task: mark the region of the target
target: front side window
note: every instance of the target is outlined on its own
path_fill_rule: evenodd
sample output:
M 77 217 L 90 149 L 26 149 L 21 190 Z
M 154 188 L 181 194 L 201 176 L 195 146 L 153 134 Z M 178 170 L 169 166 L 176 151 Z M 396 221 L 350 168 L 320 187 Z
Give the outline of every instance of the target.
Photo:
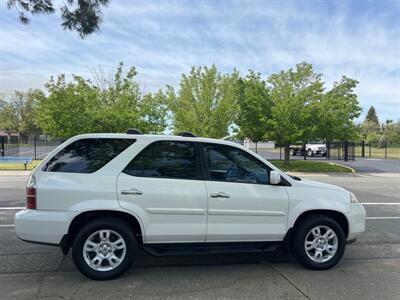
M 242 183 L 249 183 L 264 184 L 269 183 L 269 178 L 270 168 L 248 153 L 235 147 L 215 144 L 204 144 L 204 151 L 209 171 L 209 176 L 210 180 Z
M 133 159 L 126 167 L 123 172 L 129 175 L 141 177 L 171 178 L 180 179 L 199 179 L 199 170 L 194 143 L 190 142 L 164 141 L 159 141 L 148 146 Z
M 87 139 L 80 139 L 70 144 L 60 151 L 43 167 L 42 171 L 55 172 L 80 173 L 92 173 L 100 169 L 136 141 L 133 139 L 99 138 L 89 138 Z

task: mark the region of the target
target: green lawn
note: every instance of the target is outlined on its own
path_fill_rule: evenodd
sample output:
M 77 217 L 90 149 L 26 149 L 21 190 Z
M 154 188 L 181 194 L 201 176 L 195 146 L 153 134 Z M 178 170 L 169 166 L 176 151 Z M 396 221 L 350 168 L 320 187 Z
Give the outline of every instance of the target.
M 284 171 L 299 172 L 328 172 L 349 173 L 353 171 L 346 167 L 339 165 L 327 162 L 306 161 L 302 160 L 289 160 L 289 166 L 284 166 L 284 161 L 274 160 L 270 160 L 270 162 L 280 169 Z
M 22 163 L 1 163 L 0 161 L 0 170 L 25 170 L 24 164 Z M 32 170 L 36 165 L 40 163 L 40 160 L 35 160 L 30 164 L 28 164 L 26 169 L 28 170 Z

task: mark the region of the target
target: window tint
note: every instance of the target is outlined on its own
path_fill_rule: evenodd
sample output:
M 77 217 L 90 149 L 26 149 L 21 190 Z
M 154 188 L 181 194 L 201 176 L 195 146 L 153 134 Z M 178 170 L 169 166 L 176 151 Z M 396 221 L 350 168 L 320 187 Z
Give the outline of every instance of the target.
M 78 140 L 67 146 L 59 152 L 47 163 L 42 171 L 58 172 L 81 173 L 91 173 L 97 171 L 109 162 L 128 147 L 136 141 L 132 139 L 98 138 L 92 138 L 88 139 L 84 139 Z
M 196 155 L 195 147 L 194 143 L 188 142 L 160 141 L 152 144 L 147 147 L 132 160 L 123 172 L 133 176 L 166 178 L 189 179 L 199 179 L 198 165 Z
M 209 170 L 210 179 L 212 180 L 232 182 L 249 183 L 269 183 L 269 175 L 270 169 L 260 161 L 246 152 L 234 147 L 212 144 L 204 144 L 205 154 Z

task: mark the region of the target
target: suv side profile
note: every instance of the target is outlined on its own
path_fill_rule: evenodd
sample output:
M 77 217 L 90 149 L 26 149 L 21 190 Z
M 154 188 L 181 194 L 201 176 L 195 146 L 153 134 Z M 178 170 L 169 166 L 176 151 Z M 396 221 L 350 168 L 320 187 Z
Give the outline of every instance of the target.
M 60 246 L 65 256 L 72 248 L 72 257 L 77 268 L 84 275 L 95 280 L 104 280 L 118 277 L 130 267 L 140 247 L 155 256 L 197 253 L 261 251 L 271 250 L 283 245 L 306 267 L 319 270 L 331 268 L 336 265 L 343 256 L 346 242 L 351 242 L 365 231 L 365 210 L 353 194 L 339 187 L 290 177 L 260 156 L 237 144 L 221 140 L 194 137 L 133 134 L 86 134 L 73 137 L 55 149 L 33 170 L 28 181 L 26 208 L 15 215 L 16 232 L 19 238 L 26 241 Z

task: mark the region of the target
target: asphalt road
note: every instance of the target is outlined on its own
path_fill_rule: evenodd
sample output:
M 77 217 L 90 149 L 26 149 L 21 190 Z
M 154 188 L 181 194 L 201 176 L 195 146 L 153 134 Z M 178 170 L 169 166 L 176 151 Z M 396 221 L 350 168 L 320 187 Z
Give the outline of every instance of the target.
M 305 270 L 281 251 L 260 255 L 251 255 L 247 254 L 194 256 L 156 258 L 140 253 L 134 267 L 125 275 L 117 280 L 105 282 L 97 282 L 86 279 L 77 271 L 72 263 L 70 256 L 64 257 L 58 248 L 25 243 L 17 239 L 12 224 L 16 208 L 24 205 L 24 189 L 26 176 L 15 175 L 11 172 L 0 176 L 0 299 L 7 299 L 193 299 L 366 299 L 400 299 L 400 174 L 363 174 L 356 176 L 349 175 L 331 176 L 315 175 L 311 177 L 321 181 L 342 186 L 354 192 L 367 209 L 367 232 L 354 244 L 348 245 L 344 258 L 335 269 L 320 272 Z

